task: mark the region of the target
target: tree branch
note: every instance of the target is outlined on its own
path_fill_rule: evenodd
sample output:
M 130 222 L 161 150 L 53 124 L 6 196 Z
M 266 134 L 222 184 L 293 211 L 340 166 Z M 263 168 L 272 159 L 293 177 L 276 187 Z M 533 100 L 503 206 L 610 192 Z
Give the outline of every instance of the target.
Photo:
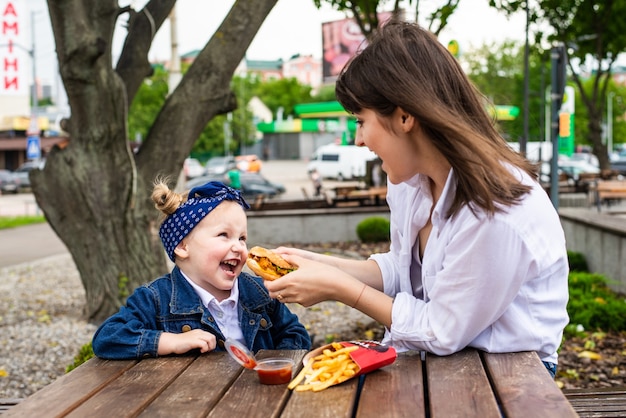
M 150 0 L 142 10 L 138 12 L 128 8 L 129 17 L 128 32 L 116 69 L 126 87 L 127 101 L 129 106 L 144 79 L 152 75 L 153 69 L 147 57 L 154 38 L 159 29 L 167 18 L 175 4 L 177 0 Z

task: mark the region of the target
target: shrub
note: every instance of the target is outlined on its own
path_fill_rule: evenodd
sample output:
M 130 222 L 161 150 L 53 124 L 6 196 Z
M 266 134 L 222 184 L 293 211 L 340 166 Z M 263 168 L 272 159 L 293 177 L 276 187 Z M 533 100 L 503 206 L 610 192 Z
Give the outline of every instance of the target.
M 568 258 L 570 271 L 577 271 L 588 272 L 589 270 L 587 262 L 585 257 L 582 253 L 569 251 L 567 252 Z
M 390 221 L 383 217 L 371 217 L 365 219 L 358 224 L 356 230 L 357 235 L 360 240 L 367 243 L 389 241 L 390 239 Z
M 626 302 L 623 297 L 611 290 L 608 285 L 608 279 L 600 274 L 581 272 L 572 272 L 569 276 L 569 299 L 567 310 L 570 317 L 570 324 L 576 325 L 580 324 L 587 330 L 619 331 L 626 330 Z
M 90 359 L 95 356 L 93 351 L 91 342 L 86 344 L 81 347 L 79 352 L 74 358 L 74 362 L 70 365 L 66 367 L 66 373 L 68 373 Z

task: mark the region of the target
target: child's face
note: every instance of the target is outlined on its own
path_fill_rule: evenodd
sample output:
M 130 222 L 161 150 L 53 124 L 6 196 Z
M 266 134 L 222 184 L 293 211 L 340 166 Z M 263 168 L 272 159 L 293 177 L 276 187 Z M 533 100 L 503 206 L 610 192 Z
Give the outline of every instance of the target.
M 229 296 L 235 279 L 243 269 L 248 253 L 246 242 L 247 238 L 247 218 L 244 210 L 239 204 L 229 201 L 224 201 L 208 214 L 183 240 L 177 247 L 175 251 L 177 264 L 181 269 L 192 281 L 212 294 L 219 300 L 223 300 Z

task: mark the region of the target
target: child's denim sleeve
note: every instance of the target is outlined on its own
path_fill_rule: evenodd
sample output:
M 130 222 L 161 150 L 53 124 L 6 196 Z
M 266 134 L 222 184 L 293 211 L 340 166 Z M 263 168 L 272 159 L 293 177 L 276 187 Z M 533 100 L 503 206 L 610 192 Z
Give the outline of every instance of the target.
M 157 296 L 152 289 L 143 286 L 136 289 L 134 293 L 128 298 L 126 305 L 121 308 L 119 312 L 111 316 L 99 327 L 94 335 L 92 343 L 95 356 L 106 359 L 130 359 L 141 358 L 149 356 L 157 357 L 158 343 L 162 331 L 157 329 L 156 319 L 158 315 L 157 310 Z

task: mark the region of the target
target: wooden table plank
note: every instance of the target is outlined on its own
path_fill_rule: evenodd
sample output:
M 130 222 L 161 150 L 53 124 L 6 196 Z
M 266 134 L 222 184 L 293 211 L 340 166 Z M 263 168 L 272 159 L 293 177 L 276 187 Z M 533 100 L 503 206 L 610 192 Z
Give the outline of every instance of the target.
M 500 418 L 500 412 L 478 352 L 474 350 L 466 349 L 460 352 L 447 356 L 441 357 L 427 354 L 426 359 L 427 385 L 431 418 L 477 417 L 482 418 Z
M 279 417 L 292 392 L 285 385 L 266 385 L 260 383 L 256 371 L 245 369 L 237 378 L 232 385 L 209 414 L 208 417 L 241 417 L 252 418 Z M 302 359 L 307 350 L 283 350 L 273 351 L 261 350 L 254 356 L 258 359 L 263 359 L 269 357 L 286 357 L 291 358 L 300 366 Z
M 419 352 L 413 351 L 400 354 L 394 363 L 390 365 L 366 375 L 360 398 L 359 404 L 356 413 L 356 418 L 376 418 L 388 416 L 422 418 L 426 417 L 426 408 L 424 396 L 424 383 L 421 357 Z
M 537 416 L 566 418 L 578 416 L 565 396 L 556 384 L 535 352 L 482 354 L 487 369 L 502 407 L 505 416 L 514 418 L 519 417 L 525 418 Z
M 183 357 L 149 358 L 143 360 L 113 381 L 69 414 L 68 417 L 110 418 L 131 417 L 135 416 L 139 413 L 148 405 L 175 379 L 196 359 L 192 356 L 183 356 Z
M 122 361 L 112 361 L 93 358 L 69 373 L 64 375 L 32 395 L 3 414 L 3 418 L 8 417 L 26 417 L 47 416 L 52 417 L 63 416 L 77 407 L 91 396 L 132 367 L 138 363 L 134 360 Z
M 326 418 L 347 418 L 352 417 L 352 413 L 357 396 L 358 386 L 358 378 L 352 379 L 318 392 L 306 391 L 301 392 L 293 391 L 291 397 L 280 418 L 301 418 L 305 417 Z
M 231 384 L 241 373 L 243 368 L 225 352 L 212 352 L 200 356 L 169 386 L 164 390 L 162 394 L 141 413 L 139 417 L 175 417 L 179 418 L 194 417 L 204 417 L 215 406 Z

